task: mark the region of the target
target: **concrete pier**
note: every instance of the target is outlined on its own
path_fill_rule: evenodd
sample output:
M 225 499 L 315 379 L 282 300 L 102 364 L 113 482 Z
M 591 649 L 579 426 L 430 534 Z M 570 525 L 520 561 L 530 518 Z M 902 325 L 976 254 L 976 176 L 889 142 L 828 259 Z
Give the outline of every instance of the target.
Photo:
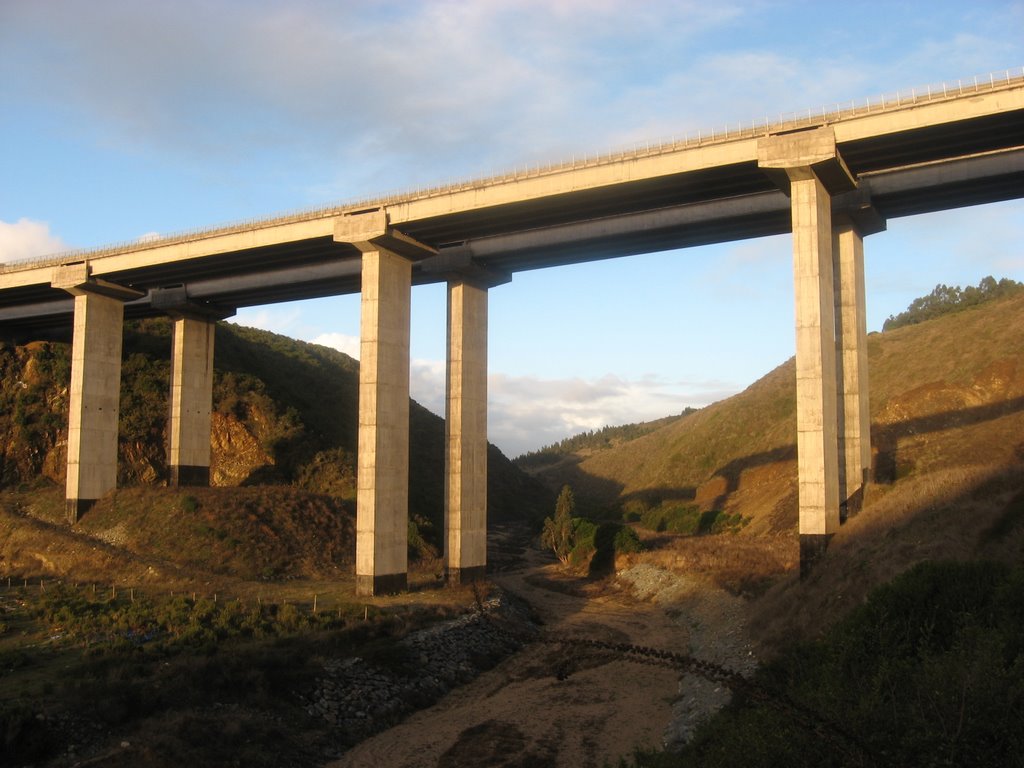
M 409 358 L 412 261 L 436 252 L 390 228 L 385 210 L 377 210 L 340 218 L 335 227 L 334 240 L 353 244 L 361 251 L 361 323 L 357 479 L 356 592 L 362 596 L 402 592 L 407 586 L 409 430 Z
M 409 429 L 409 353 L 411 286 L 411 263 L 401 256 L 382 249 L 364 252 L 362 258 L 362 283 L 357 487 L 356 591 L 363 596 L 403 591 L 407 584 Z
M 173 321 L 170 409 L 168 424 L 168 461 L 170 486 L 208 486 L 210 481 L 211 444 L 210 440 L 216 321 L 233 316 L 235 309 L 190 299 L 188 285 L 151 289 L 150 296 L 152 306 L 167 313 Z
M 187 486 L 209 486 L 210 477 L 211 445 L 210 441 L 214 360 L 215 322 L 206 318 L 183 315 L 174 318 L 170 402 L 168 459 L 169 463 L 169 483 L 172 487 Z
M 836 150 L 834 133 L 829 127 L 763 138 L 758 147 L 759 165 L 791 194 L 796 342 L 797 431 L 799 502 L 799 524 L 802 573 L 821 555 L 840 524 L 839 496 L 838 425 L 835 301 L 835 276 L 833 271 L 832 194 L 853 190 L 855 182 Z
M 464 281 L 451 281 L 448 286 L 446 421 L 445 552 L 448 583 L 462 583 L 482 578 L 486 571 L 487 475 L 487 289 Z
M 833 223 L 833 267 L 836 279 L 835 296 L 836 341 L 839 391 L 837 399 L 839 471 L 838 480 L 840 516 L 843 520 L 859 512 L 871 465 L 870 422 L 864 274 L 863 233 L 850 217 L 840 214 Z
M 85 264 L 55 268 L 51 283 L 53 287 L 65 290 L 74 296 L 74 319 L 70 383 L 66 494 L 66 515 L 73 524 L 106 493 L 117 487 L 118 426 L 123 324 L 123 302 L 141 296 L 140 292 L 101 280 L 92 279 Z

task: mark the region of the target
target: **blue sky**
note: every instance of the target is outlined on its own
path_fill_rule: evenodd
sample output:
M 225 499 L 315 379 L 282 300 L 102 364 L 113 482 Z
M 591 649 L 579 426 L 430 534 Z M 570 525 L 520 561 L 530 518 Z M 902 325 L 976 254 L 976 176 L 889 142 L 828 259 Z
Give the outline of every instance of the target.
M 657 140 L 1024 66 L 1024 2 L 781 2 L 573 0 L 502 0 L 467 2 L 357 2 L 237 0 L 0 0 L 0 261 L 125 241 L 418 187 Z M 490 293 L 490 438 L 512 456 L 585 429 L 664 416 L 736 393 L 792 355 L 794 347 L 790 239 L 786 236 L 525 273 Z M 973 284 L 986 275 L 1024 279 L 1024 201 L 897 220 L 865 242 L 869 331 L 937 284 Z M 244 309 L 236 321 L 355 352 L 359 329 L 357 296 Z M 444 288 L 427 285 L 413 289 L 412 396 L 443 414 Z

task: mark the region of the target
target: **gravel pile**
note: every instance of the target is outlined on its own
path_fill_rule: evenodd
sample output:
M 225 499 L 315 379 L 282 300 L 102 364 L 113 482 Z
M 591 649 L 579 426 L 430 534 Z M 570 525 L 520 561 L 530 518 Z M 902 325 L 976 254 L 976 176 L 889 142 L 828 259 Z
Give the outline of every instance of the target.
M 413 633 L 369 658 L 351 658 L 327 661 L 307 706 L 308 714 L 321 717 L 337 729 L 336 735 L 342 744 L 352 745 L 395 724 L 409 714 L 432 704 L 453 688 L 466 683 L 522 647 L 522 640 L 538 632 L 526 609 L 503 594 L 483 602 L 483 612 L 475 612 Z

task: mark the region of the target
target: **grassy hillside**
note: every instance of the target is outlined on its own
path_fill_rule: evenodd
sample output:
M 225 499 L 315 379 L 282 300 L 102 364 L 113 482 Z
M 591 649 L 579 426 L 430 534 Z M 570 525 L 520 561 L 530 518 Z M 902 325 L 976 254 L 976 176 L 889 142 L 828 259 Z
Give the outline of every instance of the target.
M 872 490 L 876 497 L 892 490 L 893 481 L 944 468 L 972 466 L 1010 466 L 1021 459 L 1020 423 L 1024 393 L 1024 337 L 1016 330 L 1024 326 L 1024 295 L 868 337 L 875 480 Z M 739 508 L 753 521 L 747 532 L 758 533 L 785 530 L 795 518 L 795 385 L 792 359 L 735 396 L 671 422 L 639 438 L 582 454 L 568 454 L 557 464 L 540 469 L 534 474 L 555 489 L 568 482 L 592 507 L 619 508 L 635 499 L 653 506 L 670 501 L 694 501 L 703 508 Z
M 813 638 L 865 599 L 869 591 L 924 560 L 989 560 L 1013 563 L 1024 557 L 1024 338 L 1024 296 L 1018 295 L 868 338 L 874 476 L 866 489 L 864 509 L 837 532 L 822 564 L 805 583 L 797 581 L 797 489 L 794 367 L 792 359 L 735 396 L 688 415 L 639 438 L 585 455 L 571 454 L 534 472 L 553 489 L 572 484 L 581 508 L 593 515 L 637 521 L 650 548 L 644 559 L 670 569 L 703 572 L 733 591 L 763 596 L 756 602 L 754 631 L 768 656 L 795 638 Z M 683 536 L 674 532 L 724 520 L 735 536 Z

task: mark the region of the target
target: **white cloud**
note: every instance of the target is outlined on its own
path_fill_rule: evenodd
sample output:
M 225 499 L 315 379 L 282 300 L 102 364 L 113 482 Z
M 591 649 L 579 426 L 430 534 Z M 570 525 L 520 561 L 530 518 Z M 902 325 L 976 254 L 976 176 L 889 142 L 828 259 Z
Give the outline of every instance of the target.
M 687 407 L 700 407 L 734 394 L 737 388 L 721 381 L 674 381 L 651 375 L 630 379 L 609 374 L 595 379 L 574 378 L 554 380 L 494 373 L 489 378 L 489 438 L 511 457 L 581 432 L 606 426 L 647 421 L 678 413 Z
M 410 394 L 413 399 L 426 408 L 436 414 L 444 417 L 445 413 L 446 382 L 446 365 L 444 361 L 413 359 L 410 364 Z
M 110 0 L 95 0 L 87 5 L 57 0 L 7 9 L 5 22 L 11 67 L 18 61 L 50 82 L 47 89 L 31 95 L 85 114 L 106 126 L 107 141 L 243 159 L 254 147 L 334 158 L 341 175 L 351 176 L 355 165 L 405 164 L 414 155 L 421 165 L 496 162 L 499 166 L 555 148 L 567 150 L 593 139 L 604 142 L 605 118 L 615 115 L 615 100 L 606 98 L 609 83 L 638 75 L 662 52 L 675 51 L 740 14 L 731 3 L 654 2 L 641 5 L 610 0 L 495 0 L 484 3 L 445 1 L 381 5 L 297 0 L 285 6 L 266 2 L 248 3 L 243 11 L 232 3 L 127 4 Z M 32 47 L 18 45 L 19 39 L 34 40 Z
M 47 255 L 67 249 L 67 245 L 57 236 L 51 233 L 47 223 L 22 218 L 14 223 L 0 222 L 0 263 L 3 263 Z
M 311 343 L 317 344 L 333 348 L 357 360 L 359 359 L 360 353 L 360 341 L 359 337 L 336 332 L 323 333 L 311 339 Z

